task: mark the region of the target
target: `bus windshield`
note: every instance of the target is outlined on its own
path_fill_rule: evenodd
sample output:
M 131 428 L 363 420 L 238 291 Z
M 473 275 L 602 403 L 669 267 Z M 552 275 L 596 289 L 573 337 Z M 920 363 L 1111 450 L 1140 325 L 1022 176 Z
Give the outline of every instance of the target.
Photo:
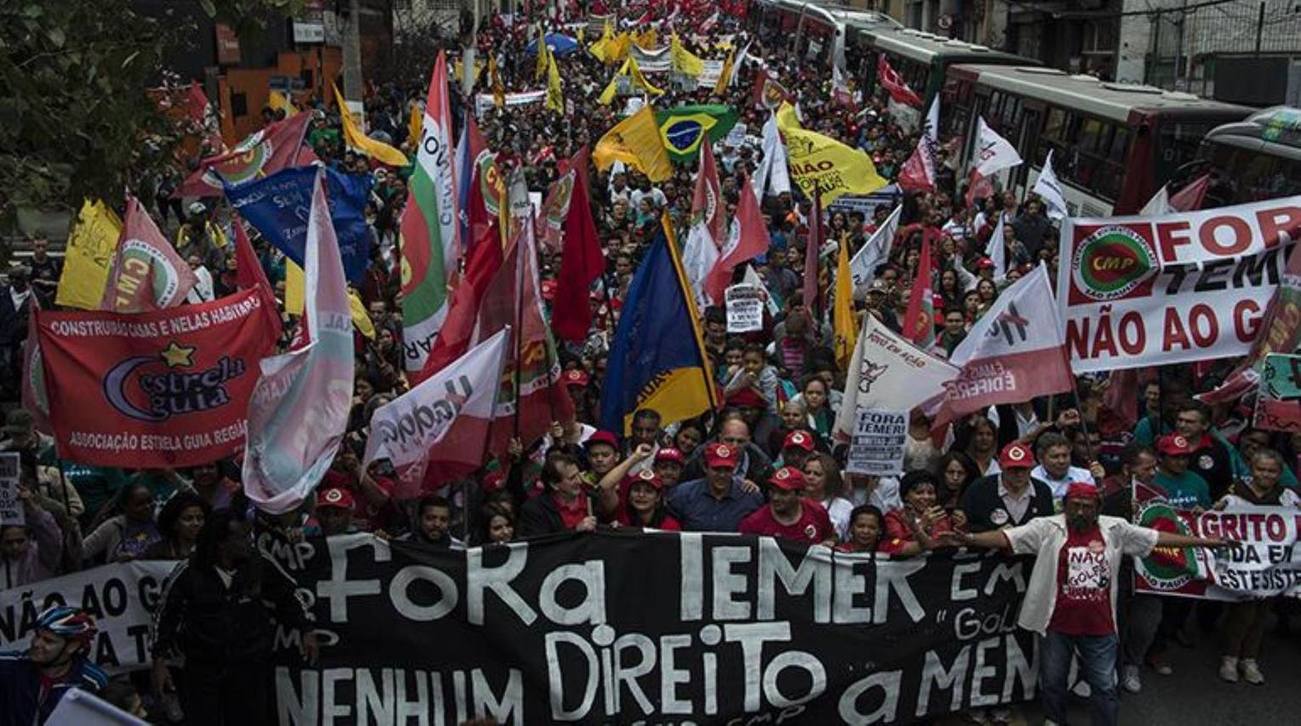
M 1154 170 L 1154 181 L 1157 186 L 1163 185 L 1173 177 L 1179 168 L 1196 157 L 1201 141 L 1216 124 L 1204 121 L 1182 122 L 1167 118 L 1159 121 L 1157 144 L 1155 149 Z
M 1200 156 L 1209 161 L 1217 179 L 1217 189 L 1225 198 L 1219 201 L 1225 204 L 1237 204 L 1296 195 L 1301 195 L 1301 157 L 1287 158 L 1207 139 Z

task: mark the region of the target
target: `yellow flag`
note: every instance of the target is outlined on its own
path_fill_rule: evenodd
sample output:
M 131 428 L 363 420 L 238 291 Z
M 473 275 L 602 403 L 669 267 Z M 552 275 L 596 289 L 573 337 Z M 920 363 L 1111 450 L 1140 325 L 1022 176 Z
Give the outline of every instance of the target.
M 699 76 L 703 71 L 703 60 L 686 49 L 682 44 L 676 31 L 672 34 L 670 45 L 671 66 L 674 71 L 694 78 Z
M 305 292 L 305 274 L 302 268 L 291 260 L 285 259 L 286 269 L 284 311 L 293 315 L 303 315 Z M 349 287 L 348 292 L 351 317 L 355 327 L 367 338 L 375 339 L 376 331 L 364 305 L 356 292 Z
M 613 26 L 608 19 L 604 24 L 601 37 L 589 47 L 589 51 L 599 60 L 606 63 L 611 62 L 607 56 L 611 52 L 614 38 Z
M 633 37 L 633 42 L 644 50 L 653 50 L 657 48 L 659 43 L 657 31 L 654 27 L 650 27 Z
M 776 115 L 777 124 L 786 140 L 788 153 L 790 174 L 807 196 L 812 196 L 815 188 L 820 189 L 823 202 L 827 205 L 844 194 L 867 195 L 887 185 L 887 181 L 878 175 L 872 160 L 866 153 L 848 146 L 827 136 L 803 129 L 800 125 L 793 108 L 789 103 L 783 103 Z
M 411 110 L 408 123 L 408 141 L 414 145 L 419 143 L 421 137 L 423 124 L 423 108 L 418 104 L 413 104 Z
M 731 85 L 735 58 L 735 50 L 733 49 L 729 54 L 725 61 L 714 89 L 714 94 L 719 95 L 724 94 Z
M 633 41 L 631 35 L 626 31 L 616 36 L 610 43 L 608 47 L 605 59 L 606 64 L 612 64 L 626 58 L 629 52 L 629 49 Z
M 272 90 L 269 94 L 268 104 L 271 108 L 284 111 L 286 118 L 296 115 L 298 111 L 294 106 L 292 102 L 286 94 L 276 90 Z
M 535 81 L 541 79 L 547 71 L 548 65 L 548 60 L 551 55 L 550 51 L 545 41 L 545 31 L 539 35 L 537 42 L 537 50 L 535 66 Z
M 548 82 L 546 100 L 546 107 L 558 113 L 563 114 L 565 107 L 562 85 L 557 65 L 554 56 L 550 56 L 548 67 Z
M 58 285 L 55 301 L 57 305 L 89 310 L 99 310 L 112 258 L 120 236 L 123 224 L 117 214 L 100 200 L 93 202 L 85 200 L 67 242 L 62 273 Z
M 505 104 L 505 89 L 499 71 L 495 55 L 489 57 L 489 63 L 488 63 L 490 82 L 492 89 L 494 104 L 498 109 L 504 108 Z
M 666 92 L 654 86 L 644 77 L 634 57 L 628 56 L 627 65 L 634 86 L 641 88 L 650 95 L 655 96 L 663 95 Z
M 660 133 L 651 104 L 647 105 L 609 130 L 598 142 L 593 153 L 593 159 L 599 169 L 606 170 L 618 159 L 646 175 L 653 182 L 659 182 L 669 178 L 672 173 L 671 162 L 662 142 Z
M 385 143 L 371 139 L 364 134 L 353 119 L 348 106 L 338 89 L 336 85 L 333 88 L 343 125 L 345 138 L 348 146 L 352 147 L 371 157 L 391 166 L 407 166 L 410 162 L 401 151 Z
M 836 275 L 833 308 L 834 340 L 834 351 L 837 363 L 842 370 L 846 370 L 855 348 L 858 327 L 855 320 L 852 298 L 853 294 L 853 285 L 847 237 L 840 239 Z

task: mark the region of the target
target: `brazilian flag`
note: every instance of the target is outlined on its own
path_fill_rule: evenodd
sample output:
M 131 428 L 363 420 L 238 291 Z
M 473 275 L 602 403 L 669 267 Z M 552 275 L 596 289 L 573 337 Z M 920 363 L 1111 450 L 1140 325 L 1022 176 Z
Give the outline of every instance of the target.
M 657 112 L 656 116 L 664 146 L 672 161 L 685 164 L 697 157 L 701 141 L 706 137 L 711 141 L 716 141 L 727 135 L 737 121 L 737 114 L 734 108 L 727 105 L 716 104 L 712 105 L 683 105 Z

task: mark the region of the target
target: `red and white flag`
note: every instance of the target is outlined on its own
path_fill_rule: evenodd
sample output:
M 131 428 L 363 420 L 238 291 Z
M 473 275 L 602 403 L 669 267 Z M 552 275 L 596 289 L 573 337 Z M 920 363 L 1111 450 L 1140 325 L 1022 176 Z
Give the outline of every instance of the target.
M 982 315 L 950 357 L 950 362 L 963 370 L 958 378 L 945 384 L 946 392 L 940 413 L 936 419 L 936 426 L 995 404 L 1026 402 L 1035 397 L 1072 390 L 1074 382 L 1068 358 L 1058 306 L 1054 300 L 1046 266 L 1042 265 L 1002 292 L 988 311 Z
M 920 109 L 923 104 L 923 99 L 913 91 L 889 63 L 885 54 L 881 53 L 878 57 L 877 71 L 879 83 L 885 88 L 893 101 Z
M 101 304 L 101 310 L 119 313 L 137 313 L 165 309 L 181 304 L 197 282 L 197 278 L 189 266 L 178 254 L 134 196 L 128 195 L 123 229 L 113 256 Z
M 939 98 L 938 93 L 931 105 L 923 124 L 923 129 L 914 153 L 907 159 L 900 169 L 898 183 L 905 191 L 934 191 L 937 176 L 939 143 L 938 138 L 939 112 Z
M 928 350 L 935 342 L 935 321 L 931 237 L 924 234 L 918 267 L 902 327 L 904 337 L 919 347 Z
M 997 172 L 1019 165 L 1023 161 L 1015 147 L 986 124 L 983 117 L 979 117 L 976 150 L 972 160 L 967 197 L 968 205 L 972 204 L 974 198 L 986 196 L 992 191 L 992 178 Z
M 466 353 L 474 336 L 481 304 L 490 282 L 502 266 L 503 252 L 499 243 L 496 224 L 482 228 L 485 238 L 477 241 L 466 256 L 466 267 L 460 283 L 453 291 L 447 318 L 434 341 L 430 352 L 420 372 L 408 373 L 411 384 L 416 385 L 433 376 Z
M 770 238 L 751 185 L 747 183 L 737 184 L 740 198 L 736 215 L 718 260 L 708 275 L 705 286 L 706 293 L 714 302 L 723 301 L 726 288 L 731 282 L 733 270 L 743 263 L 766 252 L 770 245 Z
M 695 294 L 697 303 L 702 309 L 713 302 L 704 294 L 704 282 L 719 259 L 718 243 L 724 238 L 725 225 L 724 208 L 714 157 L 709 143 L 701 143 L 700 148 L 700 162 L 692 204 L 692 221 L 683 250 L 682 261 L 685 275 Z
M 232 151 L 200 160 L 198 169 L 185 179 L 173 194 L 173 198 L 192 197 L 212 197 L 222 195 L 225 183 L 233 186 L 272 174 L 285 168 L 304 165 L 316 160 L 315 154 L 303 144 L 308 125 L 314 117 L 311 113 L 301 113 L 273 123 L 244 139 Z
M 409 498 L 421 494 L 427 468 L 435 461 L 441 473 L 454 477 L 468 474 L 483 465 L 493 409 L 510 335 L 509 328 L 504 328 L 401 396 L 375 410 L 370 421 L 370 433 L 363 461 L 364 467 L 379 459 L 388 459 L 398 474 L 398 484 L 392 495 L 397 498 Z
M 1139 212 L 1143 215 L 1157 215 L 1200 210 L 1206 194 L 1210 185 L 1211 178 L 1209 174 L 1205 174 L 1191 182 L 1173 195 L 1169 195 L 1169 185 L 1164 185 L 1145 205 Z

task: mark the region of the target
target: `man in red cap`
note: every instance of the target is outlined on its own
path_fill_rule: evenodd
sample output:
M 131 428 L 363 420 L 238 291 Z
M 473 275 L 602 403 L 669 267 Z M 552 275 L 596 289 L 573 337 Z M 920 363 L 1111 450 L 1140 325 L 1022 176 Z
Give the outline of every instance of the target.
M 825 544 L 830 547 L 836 545 L 836 533 L 828 514 L 821 504 L 804 498 L 805 480 L 800 470 L 790 466 L 784 466 L 776 471 L 769 481 L 770 503 L 747 516 L 740 524 L 739 531 L 744 534 L 751 534 L 780 537 L 809 544 Z
M 653 472 L 664 482 L 664 488 L 666 492 L 671 490 L 678 485 L 685 463 L 685 458 L 680 450 L 673 448 L 661 448 L 654 456 Z
M 356 531 L 353 525 L 352 517 L 356 502 L 354 497 L 350 491 L 344 488 L 327 488 L 319 491 L 316 500 L 316 510 L 315 515 L 323 536 L 329 536 Z
M 1193 537 L 1137 526 L 1119 518 L 1100 515 L 1099 489 L 1092 484 L 1074 483 L 1067 487 L 1063 514 L 1036 518 L 1019 527 L 978 533 L 946 533 L 939 538 L 946 544 L 1003 549 L 1036 557 L 1018 621 L 1020 627 L 1040 634 L 1040 693 L 1048 722 L 1065 725 L 1068 669 L 1073 654 L 1078 656 L 1082 675 L 1090 687 L 1094 725 L 1115 725 L 1118 721 L 1118 701 L 1115 675 L 1118 644 L 1115 609 L 1122 555 L 1147 557 L 1155 547 L 1220 547 L 1232 544 L 1222 539 Z
M 1014 441 L 1003 449 L 998 458 L 1000 473 L 983 477 L 971 483 L 962 495 L 960 509 L 965 514 L 969 531 L 982 532 L 1021 525 L 1035 518 L 1054 514 L 1053 493 L 1047 484 L 1031 477 L 1031 468 L 1036 464 L 1028 446 Z
M 805 463 L 815 449 L 814 434 L 804 430 L 793 430 L 785 437 L 781 452 L 781 463 L 786 466 L 802 470 Z
M 1190 470 L 1190 461 L 1195 452 L 1195 448 L 1191 441 L 1181 434 L 1166 434 L 1157 440 L 1158 465 L 1154 482 L 1165 491 L 1167 500 L 1173 508 L 1199 513 L 1209 508 L 1213 504 L 1208 483 L 1202 476 Z
M 609 473 L 619 463 L 619 446 L 617 437 L 613 433 L 606 431 L 597 431 L 588 438 L 585 445 L 591 471 L 599 479 Z
M 711 442 L 704 446 L 705 477 L 680 484 L 669 493 L 669 507 L 685 531 L 736 532 L 742 520 L 763 505 L 762 496 L 756 491 L 748 490 L 736 475 L 741 452 L 729 443 Z

